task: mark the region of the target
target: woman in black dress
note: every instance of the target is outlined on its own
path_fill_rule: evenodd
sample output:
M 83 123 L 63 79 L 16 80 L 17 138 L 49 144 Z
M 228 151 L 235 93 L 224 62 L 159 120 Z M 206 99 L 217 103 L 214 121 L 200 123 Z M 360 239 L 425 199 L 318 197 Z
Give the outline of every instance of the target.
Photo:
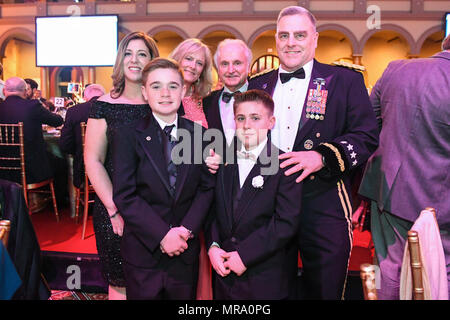
M 109 144 L 115 132 L 122 126 L 144 117 L 151 111 L 148 104 L 144 99 L 141 92 L 141 76 L 144 66 L 154 58 L 159 56 L 159 52 L 154 40 L 143 32 L 132 32 L 124 37 L 119 46 L 112 77 L 113 81 L 113 88 L 110 93 L 99 98 L 94 104 L 91 109 L 86 131 L 85 150 L 84 159 L 88 176 L 96 192 L 96 198 L 93 214 L 93 222 L 96 239 L 97 249 L 102 266 L 103 273 L 109 285 L 108 292 L 109 300 L 119 300 L 126 299 L 126 292 L 120 248 L 120 240 L 122 235 L 124 222 L 112 199 L 112 185 L 111 181 L 112 165 Z

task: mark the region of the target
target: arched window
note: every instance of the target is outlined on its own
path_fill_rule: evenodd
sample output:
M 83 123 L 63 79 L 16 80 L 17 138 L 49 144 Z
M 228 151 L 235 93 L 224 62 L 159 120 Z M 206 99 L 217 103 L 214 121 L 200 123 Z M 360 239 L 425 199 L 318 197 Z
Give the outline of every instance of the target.
M 279 64 L 279 60 L 278 56 L 271 54 L 267 54 L 259 57 L 255 60 L 251 67 L 251 75 L 253 75 L 261 72 L 265 70 L 271 69 L 278 68 Z

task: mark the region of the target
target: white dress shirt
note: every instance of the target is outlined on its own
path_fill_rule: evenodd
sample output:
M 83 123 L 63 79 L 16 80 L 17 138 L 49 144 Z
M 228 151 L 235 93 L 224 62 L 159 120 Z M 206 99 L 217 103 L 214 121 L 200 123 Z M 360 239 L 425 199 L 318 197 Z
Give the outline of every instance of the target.
M 248 175 L 256 162 L 254 160 L 248 159 L 237 158 L 238 167 L 240 184 L 240 189 L 243 186 Z M 267 137 L 265 140 L 261 142 L 258 146 L 253 149 L 249 151 L 246 150 L 243 144 L 242 144 L 240 152 L 247 152 L 251 153 L 255 155 L 255 159 L 257 159 L 267 143 Z
M 307 92 L 311 76 L 313 65 L 313 59 L 303 66 L 305 73 L 305 79 L 292 78 L 289 82 L 281 83 L 279 76 L 273 95 L 273 99 L 275 104 L 274 113 L 276 120 L 275 125 L 271 133 L 271 140 L 274 145 L 284 152 L 291 152 L 295 141 Z M 279 73 L 283 72 L 287 73 L 280 65 L 279 69 Z
M 235 134 L 235 130 L 236 128 L 235 123 L 233 106 L 234 102 L 234 98 L 233 96 L 227 104 L 222 100 L 222 96 L 224 92 L 233 93 L 226 86 L 222 92 L 219 98 L 219 107 L 222 125 L 224 130 L 226 140 L 228 145 L 230 145 L 232 141 Z M 248 81 L 237 91 L 243 92 L 247 91 L 248 85 Z
M 153 115 L 160 126 L 162 130 L 167 126 L 173 125 L 176 126 L 172 129 L 171 134 L 172 138 L 177 139 L 177 128 L 178 114 L 176 114 L 175 120 L 171 123 L 167 123 L 163 120 L 159 118 L 156 114 L 153 114 Z

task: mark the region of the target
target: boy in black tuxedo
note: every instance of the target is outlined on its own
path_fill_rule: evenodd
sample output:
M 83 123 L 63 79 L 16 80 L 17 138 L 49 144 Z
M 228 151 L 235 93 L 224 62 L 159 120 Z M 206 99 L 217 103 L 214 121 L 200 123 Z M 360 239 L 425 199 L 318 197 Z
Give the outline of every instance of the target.
M 127 290 L 127 299 L 195 299 L 198 274 L 198 260 L 200 248 L 198 237 L 213 198 L 215 179 L 202 160 L 196 163 L 194 156 L 203 150 L 202 142 L 190 140 L 196 130 L 203 130 L 201 126 L 189 120 L 177 116 L 177 112 L 184 94 L 183 75 L 177 63 L 169 59 L 158 58 L 153 60 L 144 68 L 142 78 L 143 83 L 142 91 L 152 110 L 150 115 L 131 126 L 125 127 L 113 138 L 113 199 L 125 222 L 121 250 L 124 260 L 124 267 Z M 183 161 L 179 163 L 176 155 L 181 155 Z M 183 153 L 175 153 L 176 148 Z M 183 143 L 185 148 L 179 148 Z
M 261 90 L 251 90 L 235 96 L 234 109 L 237 137 L 235 162 L 222 164 L 218 170 L 215 196 L 216 214 L 208 234 L 210 247 L 208 253 L 213 267 L 216 272 L 215 287 L 215 299 L 285 299 L 292 297 L 297 271 L 297 253 L 294 236 L 298 228 L 301 204 L 300 199 L 302 184 L 296 184 L 294 176 L 285 176 L 285 169 L 279 169 L 278 162 L 279 150 L 268 140 L 268 133 L 275 123 L 273 114 L 274 104 L 272 98 Z

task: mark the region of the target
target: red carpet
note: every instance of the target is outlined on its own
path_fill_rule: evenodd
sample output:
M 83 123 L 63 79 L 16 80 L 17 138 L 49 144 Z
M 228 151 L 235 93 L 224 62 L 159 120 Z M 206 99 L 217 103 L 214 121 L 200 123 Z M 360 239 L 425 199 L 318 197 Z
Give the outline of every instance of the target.
M 75 219 L 70 217 L 70 213 L 68 208 L 62 208 L 60 211 L 60 220 L 58 223 L 51 208 L 49 207 L 40 212 L 34 213 L 31 217 L 42 251 L 51 251 L 95 254 L 97 253 L 94 233 L 92 223 L 92 215 L 89 216 L 86 231 L 86 236 L 85 240 L 81 240 L 82 224 L 80 217 L 78 224 L 75 223 Z M 359 266 L 364 263 L 373 263 L 373 246 L 371 240 L 371 234 L 367 231 L 361 232 L 357 229 L 354 230 L 353 248 L 350 261 L 349 271 L 359 271 Z
M 78 223 L 75 223 L 75 219 L 70 217 L 70 212 L 69 208 L 65 208 L 59 209 L 60 222 L 57 222 L 53 211 L 49 205 L 47 208 L 40 212 L 34 213 L 32 214 L 31 219 L 34 226 L 37 237 L 40 244 L 41 251 L 53 251 L 77 253 L 97 254 L 95 239 L 92 223 L 92 216 L 89 214 L 85 235 L 85 239 L 81 241 L 82 225 L 82 218 L 78 218 Z

